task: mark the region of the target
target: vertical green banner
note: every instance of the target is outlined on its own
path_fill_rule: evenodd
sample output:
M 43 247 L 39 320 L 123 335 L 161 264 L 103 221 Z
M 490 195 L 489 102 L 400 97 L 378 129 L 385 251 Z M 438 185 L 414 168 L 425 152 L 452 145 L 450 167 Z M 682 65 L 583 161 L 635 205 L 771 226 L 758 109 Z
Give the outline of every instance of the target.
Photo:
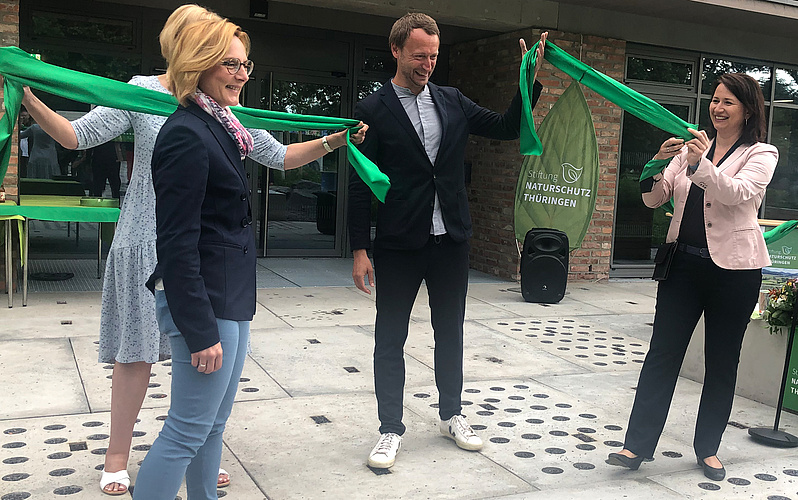
M 549 228 L 561 230 L 567 234 L 571 251 L 579 248 L 588 228 L 594 210 L 599 173 L 599 156 L 592 116 L 579 84 L 574 81 L 558 100 L 543 121 L 538 131 L 544 149 L 540 156 L 526 156 L 523 161 L 515 195 L 515 233 L 518 241 L 523 241 L 527 232 L 533 228 Z
M 770 269 L 780 269 L 798 271 L 798 228 L 794 228 L 781 237 L 779 239 L 767 244 L 768 253 L 772 262 Z
M 782 408 L 786 409 L 794 413 L 798 413 L 798 342 L 794 341 L 788 362 L 789 367 L 787 377 L 785 381 L 785 387 L 784 396 L 782 402 Z M 789 332 L 785 332 L 785 334 L 789 334 Z

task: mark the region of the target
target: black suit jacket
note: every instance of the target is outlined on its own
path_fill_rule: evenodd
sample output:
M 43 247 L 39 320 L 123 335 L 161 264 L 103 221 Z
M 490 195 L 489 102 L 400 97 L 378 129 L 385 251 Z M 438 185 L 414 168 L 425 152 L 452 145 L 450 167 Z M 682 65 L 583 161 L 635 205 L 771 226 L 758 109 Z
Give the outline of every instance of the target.
M 521 109 L 520 93 L 516 94 L 509 108 L 503 115 L 477 105 L 455 88 L 428 84 L 435 107 L 440 117 L 442 132 L 439 150 L 434 165 L 430 162 L 421 141 L 389 81 L 378 90 L 357 104 L 354 116 L 370 126 L 360 150 L 390 178 L 391 186 L 384 203 L 378 206 L 375 247 L 390 249 L 419 249 L 429 240 L 435 195 L 437 191 L 446 230 L 450 237 L 457 242 L 465 241 L 473 234 L 465 183 L 464 158 L 468 135 L 472 134 L 502 140 L 513 140 L 519 137 Z M 370 215 L 371 195 L 367 187 L 353 171 L 350 175 L 348 223 L 352 250 L 368 248 L 370 244 Z M 539 82 L 535 82 L 532 106 L 538 100 L 542 87 Z
M 255 281 L 256 255 L 246 174 L 236 144 L 221 124 L 195 104 L 191 102 L 188 107 L 180 107 L 166 121 L 157 137 L 152 159 L 152 176 L 156 196 L 157 248 L 158 264 L 147 285 L 152 289 L 156 278 L 162 278 L 168 305 L 176 326 L 184 337 L 191 352 L 198 352 L 219 342 L 216 318 L 240 321 L 252 320 L 255 309 Z

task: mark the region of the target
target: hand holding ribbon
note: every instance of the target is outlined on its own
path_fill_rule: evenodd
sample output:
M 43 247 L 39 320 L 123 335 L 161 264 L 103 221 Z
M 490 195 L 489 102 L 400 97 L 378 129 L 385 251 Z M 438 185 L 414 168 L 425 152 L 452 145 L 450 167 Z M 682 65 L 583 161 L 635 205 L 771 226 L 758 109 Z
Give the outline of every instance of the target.
M 6 112 L 0 120 L 0 180 L 5 176 L 11 151 L 11 139 L 16 122 L 25 85 L 73 100 L 120 109 L 163 116 L 168 116 L 176 110 L 177 102 L 171 95 L 109 79 L 63 68 L 42 62 L 17 47 L 2 47 L 0 51 L 0 73 L 4 78 L 4 99 Z M 348 130 L 359 127 L 359 120 L 285 113 L 236 106 L 230 108 L 245 127 L 269 130 L 287 131 L 302 130 Z M 390 185 L 388 177 L 375 165 L 357 150 L 347 135 L 348 156 L 353 167 L 379 200 L 383 202 Z

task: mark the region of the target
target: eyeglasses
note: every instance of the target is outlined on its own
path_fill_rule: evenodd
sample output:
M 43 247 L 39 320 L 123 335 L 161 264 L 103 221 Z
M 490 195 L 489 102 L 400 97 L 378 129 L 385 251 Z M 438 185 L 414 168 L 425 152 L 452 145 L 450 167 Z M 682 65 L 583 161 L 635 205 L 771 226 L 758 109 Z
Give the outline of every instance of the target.
M 250 60 L 243 62 L 236 58 L 229 59 L 221 60 L 220 65 L 224 66 L 231 75 L 236 75 L 243 66 L 247 75 L 249 76 L 252 72 L 254 68 L 254 62 Z

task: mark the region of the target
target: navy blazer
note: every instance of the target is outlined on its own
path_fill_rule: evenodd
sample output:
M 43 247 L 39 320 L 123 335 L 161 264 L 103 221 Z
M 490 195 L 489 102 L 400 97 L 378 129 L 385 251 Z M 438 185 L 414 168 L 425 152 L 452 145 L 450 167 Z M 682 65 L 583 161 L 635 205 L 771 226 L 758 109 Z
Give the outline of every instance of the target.
M 152 159 L 152 178 L 156 196 L 157 246 L 158 264 L 148 283 L 151 290 L 157 278 L 162 278 L 168 305 L 176 326 L 184 337 L 191 352 L 198 352 L 220 342 L 216 318 L 243 321 L 251 320 L 255 312 L 256 294 L 255 276 L 256 255 L 247 179 L 239 151 L 233 139 L 219 122 L 192 102 L 188 107 L 179 107 L 166 121 L 157 137 Z
M 355 108 L 354 116 L 370 126 L 360 150 L 390 178 L 391 184 L 384 204 L 378 205 L 375 247 L 388 249 L 409 250 L 421 248 L 429 239 L 435 196 L 437 192 L 447 233 L 454 241 L 461 242 L 471 237 L 472 229 L 465 179 L 465 151 L 469 134 L 502 140 L 518 139 L 520 133 L 521 97 L 518 92 L 507 111 L 500 114 L 475 104 L 457 89 L 428 83 L 432 99 L 440 118 L 442 131 L 439 149 L 433 166 L 419 137 L 396 94 L 389 80 L 378 90 L 358 103 Z M 352 250 L 370 248 L 370 217 L 371 195 L 363 181 L 353 171 L 350 175 L 348 226 Z M 535 82 L 532 107 L 537 100 L 542 89 L 540 82 Z

